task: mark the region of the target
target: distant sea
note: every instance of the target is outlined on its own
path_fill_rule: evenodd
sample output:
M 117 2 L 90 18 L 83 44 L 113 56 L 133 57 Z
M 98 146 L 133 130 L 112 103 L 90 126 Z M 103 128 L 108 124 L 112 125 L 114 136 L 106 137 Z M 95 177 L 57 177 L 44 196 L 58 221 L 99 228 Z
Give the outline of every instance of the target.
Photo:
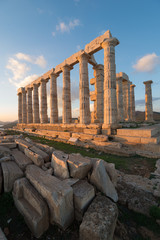
M 0 125 L 0 130 L 5 130 L 1 127 L 3 127 L 3 125 Z

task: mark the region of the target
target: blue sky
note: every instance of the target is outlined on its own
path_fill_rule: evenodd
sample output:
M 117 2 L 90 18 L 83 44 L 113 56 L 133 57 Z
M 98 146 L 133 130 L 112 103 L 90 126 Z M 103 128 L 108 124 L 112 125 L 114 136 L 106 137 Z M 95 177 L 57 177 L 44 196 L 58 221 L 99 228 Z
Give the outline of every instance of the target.
M 33 0 L 0 0 L 0 120 L 4 121 L 17 119 L 17 98 L 16 91 L 17 87 L 34 79 L 62 62 L 77 51 L 84 48 L 86 44 L 109 29 L 114 37 L 117 37 L 120 43 L 116 48 L 116 72 L 124 72 L 128 74 L 131 81 L 136 84 L 135 93 L 137 102 L 136 109 L 144 110 L 144 97 L 145 93 L 144 88 L 143 81 L 149 80 L 153 80 L 152 90 L 153 96 L 153 106 L 155 111 L 160 111 L 160 10 L 160 1 L 158 0 L 91 0 Z M 78 96 L 79 70 L 77 64 L 71 72 L 72 98 L 72 108 L 73 116 L 77 116 L 79 107 Z M 58 79 L 59 101 L 59 109 L 61 109 L 62 73 Z M 103 64 L 103 50 L 94 55 L 97 62 Z M 93 78 L 93 71 L 91 66 L 89 66 L 89 78 Z M 94 90 L 91 86 L 89 90 Z M 49 82 L 47 85 L 49 91 Z

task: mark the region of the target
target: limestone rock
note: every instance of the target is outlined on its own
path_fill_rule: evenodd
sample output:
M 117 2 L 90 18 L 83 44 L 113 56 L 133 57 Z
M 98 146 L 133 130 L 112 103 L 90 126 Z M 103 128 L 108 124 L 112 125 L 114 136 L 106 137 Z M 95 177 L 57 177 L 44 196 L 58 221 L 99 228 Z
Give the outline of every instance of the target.
M 2 146 L 0 146 L 0 158 L 4 157 L 5 156 L 10 156 L 11 154 L 11 150 L 9 148 Z
M 68 154 L 66 154 L 61 151 L 54 151 L 52 155 L 52 157 L 51 164 L 54 170 L 54 175 L 63 179 L 69 178 L 69 173 L 67 159 L 68 161 Z
M 78 153 L 79 154 L 70 154 L 69 157 L 68 162 L 70 174 L 71 177 L 81 179 L 85 178 L 90 170 L 92 166 L 91 161 L 89 159 L 82 156 Z
M 43 158 L 45 162 L 48 162 L 50 158 L 48 154 L 40 149 L 34 146 L 30 148 L 31 151 L 39 155 Z
M 28 165 L 26 169 L 26 176 L 32 184 L 43 197 L 46 201 L 48 204 L 50 212 L 50 221 L 52 224 L 55 223 L 61 227 L 62 229 L 66 229 L 72 222 L 74 217 L 73 198 L 73 192 L 72 188 L 55 177 L 45 173 L 43 170 L 38 167 L 34 165 Z
M 44 163 L 44 159 L 39 155 L 26 148 L 24 150 L 25 155 L 32 160 L 33 163 L 38 166 L 42 166 Z
M 25 154 L 20 151 L 16 149 L 15 148 L 12 152 L 12 154 L 17 164 L 21 169 L 21 170 L 25 170 L 26 166 L 30 164 L 32 164 L 32 162 Z
M 6 162 L 2 162 L 1 164 L 3 173 L 4 185 L 4 192 L 10 192 L 12 189 L 13 185 L 16 179 L 17 180 L 19 178 L 23 177 L 23 173 L 16 163 L 13 161 L 8 161 Z
M 79 180 L 80 179 L 71 178 L 67 178 L 69 179 L 64 179 L 63 182 L 69 185 L 70 186 L 71 186 L 78 182 Z
M 0 240 L 7 240 L 7 239 L 1 228 L 0 229 Z
M 41 150 L 45 152 L 51 157 L 52 154 L 55 149 L 54 148 L 44 144 L 36 143 L 35 144 L 36 148 L 37 147 Z
M 22 178 L 15 181 L 13 190 L 12 195 L 13 193 L 14 202 L 16 206 L 19 211 L 23 216 L 26 223 L 36 238 L 38 238 L 48 229 L 49 225 L 49 218 L 48 209 L 47 205 L 41 196 L 36 190 L 29 182 L 26 178 Z
M 110 178 L 110 179 L 115 187 L 117 186 L 117 182 L 118 176 L 117 172 L 115 168 L 115 164 L 113 163 L 109 163 L 103 160 L 104 165 L 107 172 Z
M 0 143 L 0 147 L 5 147 L 11 149 L 18 147 L 17 146 L 17 144 L 12 142 L 8 142 L 6 143 Z
M 104 135 L 95 135 L 94 137 L 94 141 L 107 142 L 108 140 L 108 136 Z
M 20 151 L 24 152 L 25 149 L 27 148 L 27 149 L 33 146 L 31 145 L 33 144 L 26 142 L 28 141 L 26 141 L 22 139 L 16 139 L 15 141 L 17 145 L 18 143 L 18 147 Z
M 157 174 L 159 174 L 160 176 L 160 159 L 158 159 L 156 163 L 156 168 L 157 168 L 154 173 Z
M 94 198 L 95 196 L 95 192 L 94 187 L 85 180 L 80 180 L 72 186 L 73 190 L 73 197 L 74 201 L 75 213 L 76 220 L 80 220 L 81 222 L 84 213 L 91 202 Z
M 99 190 L 107 196 L 114 200 L 116 203 L 118 200 L 118 196 L 115 188 L 108 175 L 106 171 L 102 160 L 97 160 L 99 161 L 96 161 L 93 167 L 93 171 L 91 175 L 90 182 L 96 186 L 98 190 Z
M 85 214 L 82 222 L 80 226 L 80 240 L 112 240 L 115 228 L 118 215 L 118 210 L 116 204 L 114 203 L 106 197 L 104 196 L 97 196 L 93 201 L 89 207 Z
M 0 159 L 0 164 L 1 162 L 12 161 L 13 160 L 12 156 L 6 156 L 1 158 Z
M 68 141 L 72 143 L 76 143 L 75 144 L 78 142 L 78 138 L 71 137 Z
M 1 163 L 0 165 L 0 195 L 2 191 L 2 189 L 3 177 Z

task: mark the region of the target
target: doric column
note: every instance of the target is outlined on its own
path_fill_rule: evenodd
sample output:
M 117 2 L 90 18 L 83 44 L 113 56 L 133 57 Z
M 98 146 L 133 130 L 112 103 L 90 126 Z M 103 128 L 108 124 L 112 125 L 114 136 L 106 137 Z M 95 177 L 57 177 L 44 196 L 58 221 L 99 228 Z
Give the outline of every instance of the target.
M 63 92 L 62 101 L 63 109 L 62 118 L 62 122 L 65 124 L 71 123 L 72 121 L 71 103 L 71 89 L 70 84 L 71 86 L 70 81 L 70 70 L 73 69 L 72 67 L 66 64 L 62 67 L 63 75 Z
M 136 85 L 132 84 L 130 86 L 130 105 L 131 115 L 131 119 L 132 121 L 136 121 L 135 110 L 135 97 L 134 90 L 135 86 Z
M 41 101 L 40 110 L 40 122 L 43 123 L 48 123 L 47 108 L 47 92 L 46 85 L 47 81 L 46 80 L 42 78 L 40 82 L 40 97 Z
M 95 87 L 96 101 L 94 101 L 94 110 L 96 113 L 96 119 L 99 123 L 103 123 L 104 113 L 104 82 L 104 66 L 101 64 L 99 64 L 94 67 L 93 66 L 94 71 L 95 83 Z
M 56 123 L 58 123 L 58 109 L 57 94 L 57 77 L 60 75 L 53 73 L 51 73 L 50 78 L 50 122 L 51 124 Z
M 152 95 L 151 84 L 154 82 L 150 80 L 151 81 L 147 81 L 143 82 L 145 85 L 145 121 L 149 122 L 153 122 L 153 112 L 152 99 Z
M 124 120 L 123 105 L 123 98 L 122 83 L 122 78 L 120 77 L 121 78 L 117 78 L 116 80 L 116 84 L 117 100 L 117 117 L 119 122 L 123 122 Z
M 123 103 L 124 119 L 125 121 L 129 121 L 131 120 L 131 116 L 130 103 L 130 86 L 131 84 L 129 80 L 123 80 Z
M 103 129 L 104 134 L 105 132 L 109 134 L 111 133 L 111 129 L 113 129 L 117 127 L 117 108 L 116 89 L 116 74 L 115 55 L 115 46 L 119 44 L 119 42 L 116 38 L 112 38 L 111 33 L 109 37 L 109 38 L 104 40 L 104 41 L 101 45 L 104 50 L 104 123 L 102 127 Z
M 27 90 L 27 123 L 33 123 L 33 119 L 32 104 L 32 89 L 34 88 L 28 87 Z
M 39 84 L 33 84 L 33 123 L 40 123 L 39 110 L 39 97 L 38 90 Z
M 88 61 L 90 56 L 84 52 L 77 58 L 79 62 L 79 72 L 80 76 L 79 83 L 79 94 L 80 108 L 79 112 L 80 116 L 80 123 L 83 124 L 89 124 L 91 121 L 90 106 L 89 91 L 89 87 L 88 70 Z
M 27 112 L 26 109 L 27 111 L 26 106 L 26 93 L 25 88 L 22 88 L 22 123 L 27 123 Z
M 18 92 L 17 96 L 18 94 L 18 123 L 22 123 L 22 93 L 20 92 Z

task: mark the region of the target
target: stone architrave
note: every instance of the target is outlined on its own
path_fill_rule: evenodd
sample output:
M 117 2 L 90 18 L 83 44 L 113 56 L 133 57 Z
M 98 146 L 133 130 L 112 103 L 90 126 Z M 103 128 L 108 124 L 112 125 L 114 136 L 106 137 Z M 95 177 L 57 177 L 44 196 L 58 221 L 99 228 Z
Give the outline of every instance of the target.
M 48 123 L 47 108 L 47 94 L 46 85 L 47 81 L 45 79 L 41 78 L 40 85 L 41 85 L 40 89 L 41 93 L 40 96 L 41 100 L 40 109 L 40 122 L 43 123 Z
M 117 114 L 118 120 L 119 122 L 123 122 L 124 121 L 123 106 L 123 98 L 122 83 L 122 79 L 121 77 L 117 77 L 116 84 L 117 100 Z
M 71 86 L 70 79 L 70 70 L 73 69 L 72 67 L 68 65 L 64 65 L 62 68 L 63 74 L 63 94 L 62 99 L 63 109 L 62 120 L 63 124 L 67 124 L 72 122 L 72 118 L 71 105 L 71 88 L 70 84 Z
M 119 43 L 118 39 L 112 37 L 111 33 L 109 32 L 108 38 L 103 41 L 101 45 L 104 50 L 104 123 L 102 127 L 102 131 L 105 133 L 109 134 L 111 133 L 111 129 L 113 129 L 117 127 L 117 108 L 116 89 L 116 74 L 115 55 L 115 48 Z
M 18 122 L 19 124 L 22 123 L 22 93 L 19 92 L 17 95 L 18 95 Z
M 132 121 L 136 121 L 135 108 L 135 95 L 134 90 L 135 86 L 136 85 L 132 84 L 130 86 L 130 103 L 131 107 L 130 105 L 131 115 L 131 119 Z
M 38 90 L 39 84 L 33 84 L 33 123 L 40 123 L 39 110 L 39 97 Z
M 26 101 L 26 93 L 25 88 L 22 88 L 22 123 L 27 123 L 27 116 Z
M 33 119 L 32 104 L 32 88 L 29 88 L 28 86 L 27 91 L 27 123 L 30 124 L 28 123 L 33 123 Z
M 77 58 L 79 62 L 79 72 L 80 76 L 79 85 L 79 92 L 80 110 L 80 124 L 89 124 L 91 120 L 90 107 L 89 89 L 88 71 L 88 61 L 90 57 L 89 55 L 84 52 Z
M 55 72 L 51 73 L 50 78 L 50 122 L 51 124 L 58 123 L 58 108 L 57 93 L 57 77 L 60 75 L 53 73 Z
M 152 93 L 151 84 L 154 82 L 150 80 L 148 81 L 143 82 L 145 86 L 145 121 L 149 122 L 153 122 L 153 113 L 152 98 Z

